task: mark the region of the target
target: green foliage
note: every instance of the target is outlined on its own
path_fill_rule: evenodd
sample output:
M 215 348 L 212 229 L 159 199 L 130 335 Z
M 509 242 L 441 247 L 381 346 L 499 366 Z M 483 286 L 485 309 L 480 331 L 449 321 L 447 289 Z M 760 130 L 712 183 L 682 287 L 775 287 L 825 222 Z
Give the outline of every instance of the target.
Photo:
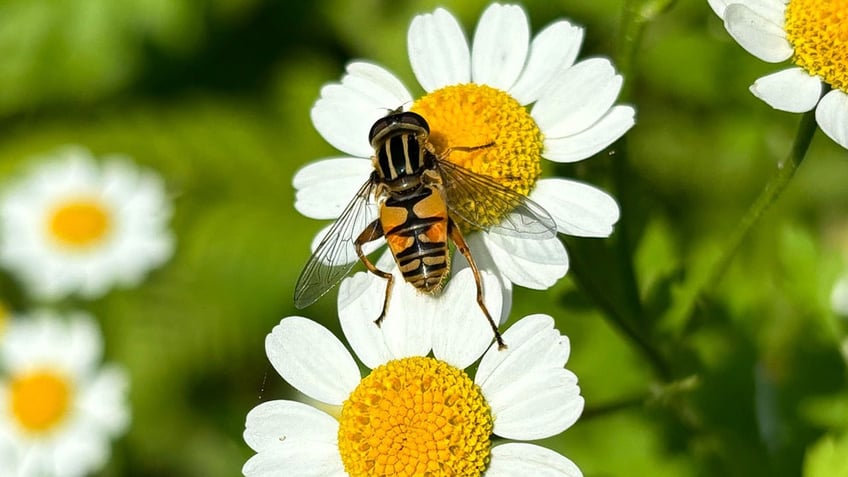
M 809 451 L 805 460 L 803 477 L 843 477 L 848 476 L 848 460 L 844 459 L 848 451 L 848 437 L 844 434 L 840 436 L 828 435 L 820 439 Z
M 785 194 L 742 244 L 727 272 L 707 291 L 708 277 L 732 230 L 790 148 L 798 116 L 773 111 L 746 91 L 749 84 L 775 67 L 756 60 L 731 41 L 706 2 L 651 2 L 627 80 L 629 102 L 637 107 L 637 124 L 623 143 L 585 163 L 560 167 L 556 172 L 602 185 L 619 199 L 624 215 L 616 235 L 606 241 L 566 239 L 573 265 L 566 279 L 547 292 L 516 289 L 512 319 L 535 312 L 552 314 L 573 345 L 569 367 L 578 375 L 587 406 L 585 416 L 563 435 L 543 442 L 573 459 L 588 476 L 804 475 L 810 477 L 848 475 L 848 388 L 846 384 L 846 324 L 830 312 L 829 289 L 845 269 L 843 257 L 848 250 L 847 153 L 821 135 L 815 136 L 808 158 Z M 414 85 L 405 47 L 406 26 L 414 14 L 435 8 L 437 1 L 294 2 L 215 0 L 203 1 L 13 0 L 0 3 L 0 177 L 7 181 L 35 158 L 66 144 L 82 144 L 98 155 L 119 152 L 162 174 L 175 207 L 176 255 L 137 288 L 115 291 L 95 302 L 65 302 L 60 306 L 90 309 L 104 328 L 107 358 L 130 370 L 133 426 L 116 446 L 104 476 L 233 476 L 251 454 L 241 437 L 246 413 L 260 401 L 292 396 L 265 358 L 264 337 L 282 317 L 302 313 L 339 331 L 332 297 L 302 312 L 292 308 L 293 287 L 319 224 L 296 213 L 291 183 L 294 171 L 311 160 L 337 154 L 313 129 L 308 114 L 322 84 L 340 79 L 345 61 L 372 58 Z M 623 2 L 551 2 L 525 1 L 535 31 L 555 18 L 566 17 L 588 29 L 582 56 L 617 56 Z M 470 31 L 486 2 L 437 2 L 455 12 Z M 32 306 L 10 276 L 0 275 L 1 297 L 20 311 Z M 623 182 L 614 180 L 618 160 L 627 164 Z M 622 263 L 632 260 L 632 275 Z

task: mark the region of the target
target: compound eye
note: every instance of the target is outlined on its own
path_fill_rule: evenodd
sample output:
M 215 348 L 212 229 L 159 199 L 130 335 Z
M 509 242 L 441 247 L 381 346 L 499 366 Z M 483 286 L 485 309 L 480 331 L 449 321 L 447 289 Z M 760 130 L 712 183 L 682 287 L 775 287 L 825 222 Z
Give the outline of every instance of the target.
M 369 133 L 369 142 L 373 143 L 374 138 L 377 136 L 390 125 L 396 122 L 396 121 L 392 116 L 388 116 L 378 119 L 372 126 Z
M 424 129 L 429 135 L 430 131 L 429 125 L 427 122 L 422 116 L 414 112 L 408 111 L 399 114 L 399 121 L 403 122 L 403 123 L 415 126 Z

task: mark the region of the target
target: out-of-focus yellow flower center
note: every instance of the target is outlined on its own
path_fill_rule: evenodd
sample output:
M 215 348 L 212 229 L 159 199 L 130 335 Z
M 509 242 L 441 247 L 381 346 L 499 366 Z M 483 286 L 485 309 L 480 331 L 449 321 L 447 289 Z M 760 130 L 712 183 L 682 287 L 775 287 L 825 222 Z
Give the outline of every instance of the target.
M 411 357 L 391 361 L 373 370 L 371 374 L 362 380 L 342 408 L 338 438 L 339 448 L 346 472 L 353 477 L 391 476 L 396 477 L 442 477 L 455 476 L 470 477 L 482 475 L 489 460 L 491 435 L 493 427 L 491 412 L 479 389 L 464 372 L 445 363 L 428 357 Z
M 69 410 L 72 397 L 72 387 L 68 379 L 60 374 L 49 370 L 40 370 L 12 378 L 10 385 L 10 395 L 9 404 L 11 413 L 23 429 L 33 433 L 41 433 L 50 431 L 63 421 Z
M 85 248 L 97 244 L 107 237 L 111 228 L 111 218 L 109 210 L 99 201 L 87 198 L 68 201 L 58 206 L 51 212 L 48 223 L 51 236 L 61 244 L 76 248 Z
M 521 195 L 527 196 L 535 185 L 541 173 L 542 133 L 526 108 L 505 92 L 486 85 L 469 83 L 444 87 L 426 95 L 415 102 L 410 109 L 426 119 L 431 129 L 430 140 L 439 155 L 450 152 L 446 159 L 472 172 L 487 177 Z M 487 210 L 487 225 L 498 223 L 509 210 Z M 459 206 L 473 208 L 473 203 Z
M 787 6 L 785 16 L 785 27 L 787 38 L 794 49 L 793 62 L 812 75 L 818 76 L 834 88 L 848 92 L 848 0 L 791 0 Z

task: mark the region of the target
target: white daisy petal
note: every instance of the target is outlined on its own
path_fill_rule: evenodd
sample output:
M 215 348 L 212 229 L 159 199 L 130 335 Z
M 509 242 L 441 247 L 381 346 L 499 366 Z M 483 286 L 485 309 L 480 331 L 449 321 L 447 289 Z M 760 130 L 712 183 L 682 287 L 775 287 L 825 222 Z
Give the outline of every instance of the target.
M 544 438 L 557 434 L 571 426 L 582 412 L 584 401 L 580 395 L 576 375 L 562 368 L 567 360 L 570 349 L 567 337 L 561 336 L 554 326 L 553 319 L 546 315 L 532 315 L 520 320 L 503 334 L 510 346 L 507 350 L 497 351 L 490 349 L 481 361 L 475 381 L 479 384 L 495 417 L 494 433 L 502 437 L 525 440 Z
M 306 404 L 293 401 L 278 400 L 261 403 L 249 412 L 246 419 L 246 428 L 244 432 L 244 440 L 253 450 L 259 452 L 294 443 L 313 442 L 333 446 L 337 446 L 338 421 L 326 413 Z
M 385 115 L 385 110 L 370 104 L 366 104 L 353 93 L 338 85 L 329 85 L 322 88 L 322 97 L 317 100 L 310 113 L 313 124 L 318 132 L 322 135 L 329 144 L 346 153 L 358 157 L 369 157 L 373 152 L 367 138 L 371 125 L 380 117 Z M 332 95 L 332 100 L 325 96 Z
M 842 317 L 848 317 L 848 276 L 843 276 L 838 279 L 831 292 L 830 298 L 831 308 L 836 314 Z
M 367 158 L 374 152 L 367 138 L 371 127 L 376 120 L 386 115 L 388 111 L 411 101 L 411 96 L 399 80 L 386 70 L 376 65 L 362 62 L 348 64 L 347 73 L 340 82 L 323 86 L 320 97 L 311 110 L 311 117 L 316 130 L 332 145 L 338 149 L 353 156 Z
M 491 453 L 491 462 L 486 472 L 486 477 L 506 477 L 523 476 L 546 477 L 582 477 L 582 472 L 573 462 L 561 455 L 549 449 L 537 445 L 525 443 L 507 443 L 493 447 Z
M 560 433 L 572 426 L 583 412 L 584 400 L 580 395 L 580 390 L 576 383 L 577 379 L 569 370 L 536 370 L 532 376 L 519 373 L 512 375 L 512 390 L 492 396 L 490 402 L 495 420 L 494 433 L 505 438 L 520 440 L 532 440 L 550 437 Z
M 434 322 L 434 318 L 438 312 L 451 312 L 447 302 L 440 304 L 437 296 L 430 296 L 416 289 L 410 284 L 405 282 L 394 266 L 392 272 L 395 277 L 387 314 L 381 326 L 388 347 L 393 357 L 398 358 L 413 356 L 423 356 L 429 353 L 432 347 L 432 338 Z M 380 278 L 378 286 L 384 291 L 386 282 Z M 381 299 L 378 305 L 382 305 Z
M 774 63 L 784 61 L 791 57 L 793 50 L 785 35 L 783 28 L 757 13 L 746 5 L 738 4 L 729 4 L 725 10 L 724 20 L 726 29 L 735 40 L 748 52 L 764 61 Z
M 502 300 L 500 304 L 501 313 L 499 318 L 493 315 L 500 325 L 507 321 L 511 310 L 512 300 L 512 283 L 503 276 L 498 265 L 490 254 L 484 238 L 485 233 L 477 232 L 469 235 L 465 237 L 472 257 L 481 273 L 486 272 L 497 278 L 500 288 L 500 293 Z M 452 263 L 453 268 L 452 273 L 455 274 L 468 267 L 468 263 L 460 253 L 459 255 L 454 255 Z M 488 307 L 490 298 L 486 297 L 485 299 Z M 496 307 L 496 304 L 492 304 L 491 307 Z
M 130 419 L 129 410 L 126 405 L 129 385 L 129 379 L 124 369 L 115 365 L 104 365 L 100 371 L 89 381 L 88 387 L 80 395 L 79 409 L 89 416 L 99 429 L 103 429 L 114 435 L 123 433 L 129 425 Z
M 453 275 L 442 294 L 441 300 L 448 305 L 443 307 L 435 316 L 433 351 L 435 357 L 460 369 L 466 368 L 479 358 L 489 346 L 494 338 L 491 326 L 476 301 L 476 285 L 471 268 L 465 268 Z M 484 294 L 484 301 L 490 314 L 494 317 L 499 317 L 502 300 L 500 283 L 497 277 L 488 271 L 480 271 Z
M 485 84 L 506 91 L 513 86 L 521 73 L 527 56 L 529 39 L 530 34 L 528 20 L 523 9 L 516 5 L 507 5 L 493 4 L 483 12 L 473 39 L 471 62 L 472 80 L 476 83 Z
M 286 445 L 281 445 L 279 449 L 269 450 L 256 454 L 246 462 L 242 469 L 242 473 L 247 477 L 320 477 L 347 477 L 337 446 L 320 443 L 303 442 Z
M 502 352 L 491 348 L 482 358 L 475 376 L 475 382 L 481 386 L 490 386 L 496 393 L 502 389 L 493 387 L 490 381 L 495 382 L 500 386 L 508 384 L 500 376 L 511 371 L 511 367 L 516 363 L 529 367 L 550 363 L 561 368 L 566 362 L 570 354 L 570 346 L 567 340 L 561 340 L 559 332 L 554 329 L 554 321 L 552 317 L 542 314 L 537 314 L 524 317 L 511 326 L 503 335 L 511 340 L 514 344 L 509 348 L 510 352 Z M 530 346 L 537 342 L 545 343 L 547 356 L 542 353 L 530 353 Z M 526 358 L 528 361 L 519 361 Z
M 357 385 L 360 379 L 358 366 L 343 345 L 329 330 L 307 318 L 295 316 L 284 318 L 266 338 L 266 352 L 273 366 L 284 379 L 301 392 L 319 401 L 329 404 L 340 405 Z
M 580 62 L 568 69 L 561 82 L 545 93 L 532 108 L 531 113 L 546 138 L 554 138 L 572 135 L 584 131 L 606 114 L 614 103 L 622 87 L 623 78 L 617 74 L 610 61 L 604 58 L 592 58 Z
M 729 3 L 734 0 L 707 0 L 710 6 L 717 15 L 723 19 L 725 10 Z
M 785 13 L 787 1 L 781 0 L 730 0 L 730 3 L 742 4 L 749 8 L 758 15 L 776 26 L 783 28 L 785 24 Z
M 344 157 L 319 160 L 309 164 L 298 170 L 293 179 L 293 185 L 296 190 L 295 209 L 305 216 L 316 219 L 337 219 L 341 213 L 369 177 L 374 168 L 368 159 Z
M 545 208 L 555 220 L 559 232 L 569 235 L 583 237 L 607 237 L 612 233 L 614 224 L 618 221 L 620 214 L 619 208 L 614 198 L 597 188 L 578 182 L 556 178 L 540 179 L 530 197 Z
M 606 115 L 588 129 L 571 136 L 559 138 L 544 138 L 543 157 L 556 162 L 565 163 L 576 162 L 591 157 L 604 149 L 618 139 L 635 124 L 635 110 L 629 106 L 616 105 L 610 109 Z
M 413 19 L 408 32 L 408 49 L 412 70 L 421 85 L 428 93 L 447 85 L 470 82 L 470 54 L 464 34 L 457 20 L 448 12 L 440 7 L 431 14 L 418 15 Z
M 557 237 L 544 240 L 533 240 L 519 239 L 488 233 L 483 235 L 488 249 L 503 275 L 515 284 L 528 288 L 537 289 L 546 289 L 550 287 L 567 273 L 569 261 L 564 247 Z
M 386 315 L 378 329 L 386 346 L 371 352 L 363 352 L 363 362 L 377 364 L 378 355 L 382 356 L 385 351 L 393 358 L 426 355 L 431 350 L 433 318 L 439 307 L 437 299 L 420 292 L 404 281 L 397 269 L 388 250 L 375 264 L 378 269 L 391 272 L 395 278 Z M 340 320 L 344 309 L 344 320 L 358 329 L 359 339 L 366 341 L 379 339 L 364 321 L 368 322 L 375 328 L 374 322 L 379 316 L 382 309 L 387 285 L 386 280 L 371 273 L 361 272 L 353 277 L 357 277 L 339 297 Z
M 367 366 L 372 369 L 391 359 L 392 355 L 386 344 L 381 328 L 373 322 L 379 315 L 384 300 L 385 286 L 379 286 L 378 279 L 369 273 L 359 272 L 341 282 L 338 295 L 338 311 L 340 324 L 347 340 L 359 359 Z
M 816 118 L 817 122 L 825 134 L 844 148 L 848 148 L 848 94 L 840 90 L 832 90 L 825 95 L 821 100 L 816 110 Z
M 365 62 L 353 62 L 347 66 L 348 74 L 343 77 L 342 84 L 348 88 L 368 98 L 370 102 L 392 110 L 411 102 L 413 98 L 401 81 L 394 75 L 387 70 L 374 64 Z
M 750 91 L 756 96 L 774 108 L 779 110 L 796 113 L 806 112 L 814 108 L 820 99 L 823 85 L 818 77 L 809 75 L 806 71 L 798 67 L 793 67 L 760 78 L 750 87 Z
M 102 353 L 102 337 L 98 325 L 91 316 L 83 312 L 73 312 L 68 315 L 68 323 L 64 326 L 55 330 L 55 334 L 46 338 L 53 343 L 59 342 L 60 336 L 64 336 L 63 347 L 58 350 L 60 362 L 77 377 L 83 377 L 100 361 Z M 39 319 L 49 322 L 61 322 L 60 315 L 47 311 L 34 313 Z
M 557 81 L 574 62 L 581 46 L 584 32 L 582 28 L 573 25 L 566 21 L 558 21 L 545 28 L 533 39 L 527 63 L 520 77 L 509 91 L 510 95 L 524 105 L 534 102 Z

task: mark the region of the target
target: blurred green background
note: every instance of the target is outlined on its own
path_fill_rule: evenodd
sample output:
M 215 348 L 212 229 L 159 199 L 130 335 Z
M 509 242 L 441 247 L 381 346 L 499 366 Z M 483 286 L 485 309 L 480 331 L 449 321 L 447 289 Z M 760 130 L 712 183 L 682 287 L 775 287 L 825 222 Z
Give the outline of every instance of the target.
M 90 309 L 105 330 L 107 360 L 123 364 L 131 374 L 132 429 L 114 445 L 112 459 L 100 476 L 234 476 L 252 453 L 241 439 L 246 413 L 261 401 L 293 396 L 265 358 L 264 337 L 283 316 L 303 313 L 338 332 L 333 293 L 302 313 L 292 307 L 293 288 L 313 235 L 323 224 L 301 217 L 293 208 L 292 174 L 310 160 L 337 154 L 313 129 L 308 113 L 323 83 L 340 80 L 345 63 L 357 57 L 379 62 L 415 86 L 405 49 L 406 30 L 413 16 L 445 5 L 461 19 L 469 36 L 487 2 L 352 0 L 285 1 L 259 0 L 1 0 L 0 5 L 0 180 L 10 177 L 30 159 L 66 144 L 82 144 L 98 155 L 120 152 L 163 174 L 176 209 L 172 223 L 179 244 L 174 258 L 135 289 L 116 290 L 96 302 L 63 302 L 59 307 Z M 848 270 L 848 154 L 819 132 L 793 184 L 746 241 L 718 288 L 689 312 L 686 304 L 728 235 L 790 148 L 800 116 L 773 111 L 746 90 L 756 78 L 777 69 L 745 53 L 728 35 L 705 1 L 683 0 L 647 23 L 627 84 L 638 122 L 627 136 L 625 190 L 618 190 L 611 179 L 625 146 L 555 171 L 598 184 L 618 197 L 627 218 L 641 308 L 625 297 L 621 260 L 609 259 L 617 241 L 567 239 L 573 268 L 556 287 L 545 292 L 517 289 L 511 321 L 530 313 L 551 313 L 573 344 L 569 367 L 578 374 L 587 405 L 584 417 L 566 433 L 543 442 L 574 460 L 588 476 L 804 475 L 811 477 L 848 476 L 848 388 L 846 384 L 846 322 L 830 311 L 829 294 L 835 280 Z M 525 1 L 534 32 L 562 16 L 587 28 L 581 57 L 620 55 L 623 1 Z M 32 306 L 9 275 L 0 275 L 1 296 L 20 312 Z M 635 335 L 629 335 L 609 316 L 619 313 Z

